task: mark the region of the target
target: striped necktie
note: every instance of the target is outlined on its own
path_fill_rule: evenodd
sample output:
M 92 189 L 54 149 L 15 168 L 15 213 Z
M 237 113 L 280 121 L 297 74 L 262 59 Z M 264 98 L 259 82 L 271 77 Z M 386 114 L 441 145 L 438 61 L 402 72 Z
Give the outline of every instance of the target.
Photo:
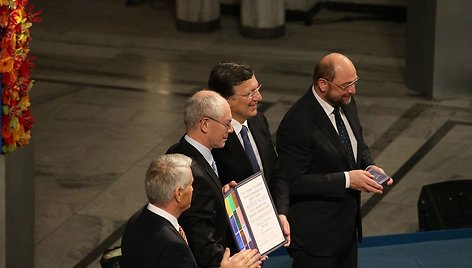
M 180 225 L 179 228 L 179 232 L 182 237 L 187 244 L 188 244 L 188 242 L 184 231 L 182 227 Z
M 216 161 L 215 163 L 214 159 L 212 159 L 211 164 L 211 166 L 217 176 L 219 176 L 218 173 L 217 166 L 216 165 Z

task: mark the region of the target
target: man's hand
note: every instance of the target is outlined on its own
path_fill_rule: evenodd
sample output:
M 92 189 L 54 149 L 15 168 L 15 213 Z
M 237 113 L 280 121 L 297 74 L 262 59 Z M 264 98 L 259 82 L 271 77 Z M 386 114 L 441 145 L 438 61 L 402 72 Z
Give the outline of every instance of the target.
M 234 187 L 238 184 L 234 181 L 233 181 L 229 182 L 230 183 L 224 185 L 222 188 L 222 193 L 224 194 L 229 191 L 229 189 L 232 187 Z
M 376 170 L 381 173 L 386 175 L 385 171 L 381 168 L 375 165 L 373 165 L 369 166 L 369 167 Z M 391 178 L 389 178 L 388 182 L 387 180 L 387 185 L 389 185 L 393 184 L 393 179 Z
M 348 172 L 350 180 L 350 188 L 360 191 L 370 193 L 382 194 L 383 187 L 372 179 L 375 177 L 367 171 L 363 170 L 353 170 Z M 370 167 L 384 174 L 385 174 L 383 169 L 374 165 L 370 166 Z M 387 181 L 387 185 L 391 185 L 393 183 L 393 179 L 391 178 Z
M 229 248 L 226 248 L 220 266 L 222 268 L 260 268 L 262 263 L 260 254 L 255 249 L 251 250 L 244 250 L 230 257 L 230 252 Z
M 352 170 L 348 172 L 350 180 L 350 188 L 363 192 L 381 194 L 382 194 L 383 187 L 372 179 L 374 177 L 370 173 L 364 170 Z
M 286 216 L 282 214 L 279 214 L 279 219 L 281 223 L 283 232 L 287 241 L 284 245 L 284 247 L 288 247 L 289 246 L 291 241 L 290 234 L 290 226 Z

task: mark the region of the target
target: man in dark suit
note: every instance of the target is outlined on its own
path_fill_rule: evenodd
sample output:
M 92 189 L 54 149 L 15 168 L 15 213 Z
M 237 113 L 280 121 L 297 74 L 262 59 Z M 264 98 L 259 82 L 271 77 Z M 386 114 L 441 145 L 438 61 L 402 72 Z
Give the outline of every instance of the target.
M 185 135 L 178 144 L 172 146 L 167 153 L 180 153 L 191 157 L 194 162 L 192 169 L 194 180 L 194 192 L 191 208 L 182 214 L 180 221 L 187 233 L 188 243 L 200 267 L 214 267 L 219 265 L 226 247 L 230 248 L 233 253 L 237 251 L 228 224 L 222 191 L 222 185 L 218 177 L 218 171 L 210 150 L 224 146 L 229 134 L 233 131 L 231 124 L 231 113 L 228 103 L 217 92 L 203 90 L 194 94 L 187 102 L 184 109 L 184 120 L 187 131 Z
M 288 252 L 294 258 L 293 267 L 357 267 L 357 239 L 362 240 L 362 229 L 360 207 L 360 191 L 381 194 L 383 187 L 374 181 L 372 175 L 363 169 L 371 166 L 378 171 L 383 172 L 381 168 L 374 165 L 370 152 L 363 139 L 362 130 L 353 96 L 356 92 L 355 84 L 359 79 L 353 64 L 345 55 L 333 53 L 326 56 L 316 65 L 313 76 L 314 84 L 290 109 L 284 117 L 277 132 L 277 149 L 282 168 L 290 185 L 290 199 L 289 220 L 291 224 L 291 234 L 292 242 Z M 391 185 L 394 181 L 390 178 L 387 184 Z M 335 112 L 340 112 L 340 118 Z
M 126 268 L 133 267 L 153 267 L 172 268 L 179 267 L 186 268 L 197 267 L 197 264 L 185 239 L 185 235 L 180 227 L 177 219 L 181 213 L 190 207 L 193 189 L 192 185 L 193 179 L 191 171 L 192 159 L 180 154 L 171 154 L 159 157 L 151 163 L 147 171 L 145 181 L 145 188 L 149 202 L 147 206 L 141 209 L 130 218 L 126 225 L 122 239 L 122 267 Z M 259 254 L 254 250 L 243 251 L 230 258 L 230 252 L 227 248 L 220 264 L 224 268 L 249 267 L 259 267 Z
M 233 62 L 220 62 L 213 67 L 209 76 L 208 85 L 209 89 L 217 92 L 227 100 L 230 106 L 233 119 L 231 122 L 234 132 L 230 133 L 224 147 L 212 150 L 219 172 L 219 178 L 223 184 L 228 183 L 233 180 L 238 183 L 258 171 L 262 170 L 275 202 L 287 241 L 286 246 L 290 244 L 290 228 L 286 216 L 288 210 L 289 190 L 280 168 L 277 155 L 272 140 L 267 119 L 257 107 L 262 98 L 260 91 L 261 85 L 256 78 L 254 72 L 251 67 L 245 64 Z M 247 153 L 250 146 L 253 157 Z M 242 131 L 244 127 L 246 132 Z

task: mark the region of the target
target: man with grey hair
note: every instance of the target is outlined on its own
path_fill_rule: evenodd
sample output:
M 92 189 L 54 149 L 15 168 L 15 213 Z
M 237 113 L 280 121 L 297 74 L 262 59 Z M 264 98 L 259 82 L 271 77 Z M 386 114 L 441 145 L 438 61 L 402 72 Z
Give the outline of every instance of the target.
M 126 225 L 122 240 L 122 267 L 178 267 L 186 268 L 198 266 L 185 239 L 185 235 L 177 220 L 182 213 L 190 207 L 193 189 L 192 185 L 193 179 L 191 169 L 192 161 L 189 157 L 179 154 L 162 155 L 151 163 L 146 173 L 145 188 L 149 203 L 130 218 Z M 230 258 L 230 252 L 227 247 L 219 265 L 223 268 L 250 267 L 255 268 L 259 267 L 259 254 L 254 250 L 243 251 Z
M 194 162 L 192 169 L 194 180 L 194 191 L 191 208 L 184 212 L 180 218 L 180 222 L 186 231 L 188 242 L 197 262 L 200 267 L 213 267 L 218 266 L 223 257 L 226 247 L 230 248 L 233 253 L 237 251 L 228 225 L 222 190 L 222 185 L 218 177 L 218 172 L 211 151 L 215 148 L 220 148 L 224 146 L 229 134 L 234 130 L 231 125 L 232 117 L 228 102 L 216 92 L 207 90 L 201 90 L 193 95 L 187 102 L 184 109 L 184 121 L 186 128 L 186 135 L 181 138 L 180 142 L 172 146 L 166 153 L 180 153 L 191 157 Z

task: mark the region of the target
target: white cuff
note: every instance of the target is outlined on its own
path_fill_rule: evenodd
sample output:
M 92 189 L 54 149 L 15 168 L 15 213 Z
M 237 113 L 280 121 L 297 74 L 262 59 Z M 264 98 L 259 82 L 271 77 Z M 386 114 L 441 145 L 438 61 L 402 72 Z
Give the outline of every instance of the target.
M 345 188 L 350 188 L 350 179 L 349 174 L 348 172 L 344 172 L 345 176 L 345 180 L 346 180 L 345 184 Z

